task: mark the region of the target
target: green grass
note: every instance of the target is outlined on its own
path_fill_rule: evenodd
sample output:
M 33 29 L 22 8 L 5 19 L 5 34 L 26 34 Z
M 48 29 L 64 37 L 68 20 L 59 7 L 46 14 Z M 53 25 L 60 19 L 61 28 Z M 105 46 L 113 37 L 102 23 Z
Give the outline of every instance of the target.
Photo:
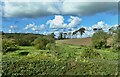
M 21 49 L 14 52 L 9 52 L 4 55 L 3 56 L 2 60 L 3 64 L 3 75 L 44 75 L 48 74 L 57 75 L 114 75 L 118 74 L 118 61 L 117 63 L 118 57 L 118 53 L 113 52 L 112 53 L 110 49 L 100 49 L 95 51 L 98 52 L 99 52 L 102 57 L 100 58 L 83 58 L 82 59 L 81 54 L 86 47 L 82 46 L 67 45 L 61 44 L 57 44 L 57 46 L 56 50 L 38 50 L 34 48 L 36 47 L 30 46 L 22 46 L 19 48 Z M 19 54 L 22 52 L 30 52 L 26 55 L 23 55 Z

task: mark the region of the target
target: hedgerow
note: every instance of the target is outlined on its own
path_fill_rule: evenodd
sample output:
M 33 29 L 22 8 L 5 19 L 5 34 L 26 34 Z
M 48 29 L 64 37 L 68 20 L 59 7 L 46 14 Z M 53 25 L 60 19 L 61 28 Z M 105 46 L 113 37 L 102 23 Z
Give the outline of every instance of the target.
M 84 48 L 82 51 L 81 58 L 101 58 L 102 57 L 99 52 L 97 52 L 94 48 L 88 47 Z

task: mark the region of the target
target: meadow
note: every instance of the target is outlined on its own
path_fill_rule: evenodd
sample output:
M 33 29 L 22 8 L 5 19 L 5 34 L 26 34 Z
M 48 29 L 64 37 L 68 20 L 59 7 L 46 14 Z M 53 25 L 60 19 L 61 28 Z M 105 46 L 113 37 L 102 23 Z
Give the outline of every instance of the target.
M 91 56 L 87 51 L 88 55 L 86 57 L 84 53 L 86 49 L 90 49 L 89 47 L 83 46 L 71 45 L 65 44 L 61 44 L 57 42 L 56 45 L 56 50 L 38 50 L 33 46 L 20 46 L 20 49 L 15 51 L 16 52 L 9 52 L 3 55 L 2 62 L 3 72 L 3 76 L 6 75 L 117 75 L 118 73 L 118 53 L 116 52 L 114 52 L 110 49 L 95 49 L 93 50 L 97 53 L 96 54 Z M 93 52 L 92 54 L 94 54 Z

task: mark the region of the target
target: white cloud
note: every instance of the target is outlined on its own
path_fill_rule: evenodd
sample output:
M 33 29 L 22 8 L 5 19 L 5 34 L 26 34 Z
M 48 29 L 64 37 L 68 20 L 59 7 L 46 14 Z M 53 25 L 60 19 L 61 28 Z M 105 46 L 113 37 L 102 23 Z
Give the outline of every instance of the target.
M 10 28 L 11 29 L 17 29 L 19 27 L 15 25 L 11 25 Z
M 10 33 L 12 33 L 12 30 L 10 29 L 7 31 Z
M 48 15 L 57 14 L 58 14 L 58 12 L 56 8 L 54 3 L 52 2 L 44 3 L 46 2 L 38 2 L 40 3 L 36 2 L 26 2 L 28 3 L 24 2 L 5 2 L 5 4 L 3 8 L 4 13 L 4 17 L 39 17 Z
M 46 26 L 44 24 L 40 25 L 39 26 L 33 23 L 34 24 L 30 24 L 26 25 L 27 26 L 23 29 L 27 31 L 29 30 L 32 30 L 36 32 L 38 32 L 44 30 Z
M 44 30 L 46 27 L 47 26 L 43 24 L 39 26 L 38 27 L 39 30 Z
M 81 19 L 78 17 L 71 16 L 70 19 L 67 20 L 71 22 L 68 24 L 69 29 L 70 28 L 75 27 L 76 26 L 80 23 L 82 19 Z
M 120 1 L 120 0 L 60 0 L 60 1 L 73 2 L 116 2 Z M 4 2 L 59 2 L 59 0 L 4 0 Z
M 92 28 L 101 28 L 105 31 L 107 32 L 109 30 L 110 26 L 111 25 L 106 24 L 102 21 L 98 21 L 100 22 L 97 22 L 97 24 L 93 25 Z
M 74 16 L 70 16 L 69 20 L 68 18 L 69 23 L 68 24 L 64 22 L 64 17 L 60 15 L 55 15 L 55 18 L 53 20 L 49 20 L 45 23 L 48 25 L 50 25 L 50 28 L 72 28 L 76 26 L 80 23 L 82 19 L 78 17 Z
M 91 37 L 95 32 L 92 30 L 90 31 L 85 31 L 84 36 L 87 37 Z
M 18 28 L 18 26 L 14 25 L 10 25 L 9 28 L 8 32 L 11 33 L 15 32 Z
M 47 24 L 50 24 L 50 28 L 63 28 L 65 26 L 64 23 L 64 17 L 60 15 L 55 15 L 55 18 L 52 20 L 48 20 Z
M 104 22 L 103 21 L 99 21 L 98 23 L 92 26 L 92 28 L 103 28 L 104 26 Z
M 83 0 L 85 1 L 79 0 L 64 0 L 66 1 L 60 0 L 37 0 L 39 1 L 35 0 L 29 0 L 25 1 L 27 0 L 21 1 L 19 0 L 11 2 L 10 0 L 9 1 L 5 0 L 4 3 L 5 4 L 3 8 L 4 13 L 4 17 L 39 17 L 43 16 L 59 14 L 68 15 L 79 15 L 83 16 L 90 15 L 94 15 L 98 13 L 106 12 L 113 13 L 117 13 L 118 7 L 118 3 L 113 0 L 106 0 L 106 4 L 104 0 Z
M 35 26 L 34 22 L 33 24 L 31 24 L 25 25 L 27 26 L 23 29 L 27 30 L 31 28 L 34 28 Z
M 112 26 L 114 29 L 114 30 L 118 28 L 117 27 L 120 25 L 116 24 Z
M 92 27 L 88 27 L 87 29 L 86 27 L 86 31 L 92 31 L 93 30 Z
M 65 0 L 63 4 L 63 6 L 61 6 L 61 8 L 62 14 L 77 15 L 85 16 L 88 15 L 94 15 L 98 13 L 107 12 L 111 11 L 115 13 L 117 13 L 118 7 L 118 3 L 113 2 L 109 2 L 109 1 L 105 3 L 104 1 L 99 0 L 92 2 L 88 0 L 81 2 L 77 1 L 79 2 L 74 1 L 76 2 L 72 1 L 72 2 L 68 0 Z M 100 1 L 102 2 L 99 2 Z
M 118 25 L 119 24 L 115 24 L 114 26 L 113 24 L 113 27 L 117 27 Z

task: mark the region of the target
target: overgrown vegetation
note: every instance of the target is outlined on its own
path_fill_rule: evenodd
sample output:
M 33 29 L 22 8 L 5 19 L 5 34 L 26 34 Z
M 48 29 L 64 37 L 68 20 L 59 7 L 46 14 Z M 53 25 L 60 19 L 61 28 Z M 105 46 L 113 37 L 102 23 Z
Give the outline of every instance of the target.
M 84 47 L 81 57 L 84 58 L 101 58 L 101 57 L 100 53 L 95 50 L 95 49 L 90 47 L 86 47 L 85 49 Z
M 116 60 L 113 59 L 118 59 L 118 57 L 116 55 L 118 54 L 112 52 L 112 56 L 114 56 L 116 57 L 113 57 L 110 60 L 108 53 L 111 54 L 111 52 L 107 52 L 107 50 L 102 50 L 101 48 L 100 52 L 98 49 L 94 49 L 94 50 L 90 48 L 75 46 L 59 44 L 56 45 L 58 46 L 57 50 L 38 50 L 31 46 L 25 47 L 21 47 L 22 50 L 18 50 L 15 52 L 9 53 L 5 55 L 3 55 L 3 62 L 2 60 L 3 68 L 2 66 L 3 70 L 2 74 L 3 76 L 8 75 L 32 75 L 30 76 L 39 75 L 117 75 L 118 73 L 118 65 Z M 98 56 L 101 55 L 105 57 L 105 60 Z M 83 56 L 82 52 L 86 54 Z M 29 52 L 26 52 L 27 51 Z M 90 53 L 87 53 L 88 52 Z
M 53 38 L 49 37 L 45 36 L 47 37 L 43 36 L 45 37 L 40 37 L 34 40 L 33 44 L 34 44 L 37 49 L 41 49 L 45 50 L 46 49 L 46 45 L 49 43 L 55 43 L 55 40 Z
M 46 49 L 51 50 L 55 50 L 56 48 L 56 47 L 55 43 L 49 43 L 46 45 Z
M 33 35 L 28 34 L 30 35 L 20 36 L 17 40 L 16 38 L 16 43 L 20 46 L 31 46 L 33 41 L 39 36 Z
M 92 39 L 92 43 L 93 47 L 98 48 L 98 49 L 107 47 L 107 39 L 109 36 L 110 35 L 103 31 L 97 31 L 97 32 L 93 34 Z
M 120 29 L 118 29 L 116 34 L 114 38 L 116 38 L 114 40 L 113 47 L 118 50 L 120 50 Z
M 3 39 L 2 42 L 2 52 L 5 52 L 3 53 L 10 51 L 14 51 L 18 49 L 18 47 L 16 43 L 15 44 L 14 40 L 7 39 Z
M 12 33 L 4 33 L 3 36 L 3 50 L 4 52 L 13 51 L 19 48 L 17 47 L 20 46 L 30 46 L 34 45 L 37 49 L 46 49 L 46 45 L 49 43 L 55 43 L 55 41 L 53 37 L 55 36 L 52 34 L 47 36 L 43 35 L 32 34 L 28 34 L 14 33 L 10 34 Z

